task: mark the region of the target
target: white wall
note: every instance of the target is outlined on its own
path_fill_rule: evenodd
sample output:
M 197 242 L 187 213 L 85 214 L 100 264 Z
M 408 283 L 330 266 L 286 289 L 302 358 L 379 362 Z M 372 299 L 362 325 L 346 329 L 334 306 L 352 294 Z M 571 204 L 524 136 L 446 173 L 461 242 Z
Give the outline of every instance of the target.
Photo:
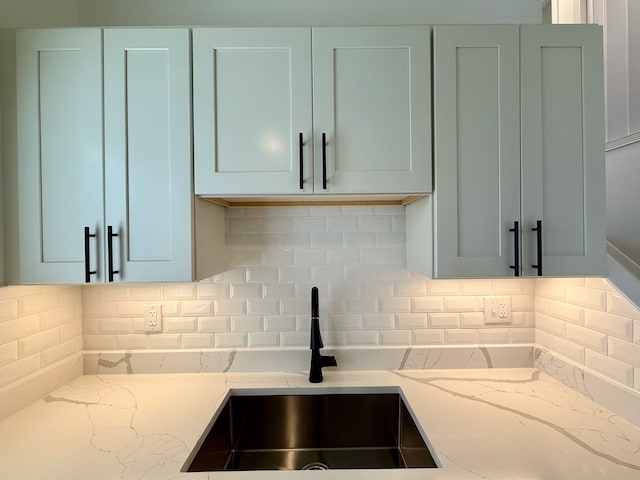
M 484 0 L 480 2 L 471 0 L 234 0 L 82 0 L 80 4 L 80 20 L 83 25 L 228 25 L 279 26 L 283 25 L 298 26 L 333 25 L 401 24 L 468 23 L 541 23 L 540 0 Z
M 0 0 L 0 27 L 39 27 L 62 26 L 73 26 L 78 25 L 80 0 Z

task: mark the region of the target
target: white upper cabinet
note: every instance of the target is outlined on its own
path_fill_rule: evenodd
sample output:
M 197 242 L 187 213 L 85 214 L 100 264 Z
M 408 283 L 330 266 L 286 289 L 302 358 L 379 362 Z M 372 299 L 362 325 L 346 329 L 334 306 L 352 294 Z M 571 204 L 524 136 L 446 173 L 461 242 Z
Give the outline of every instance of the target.
M 531 266 L 542 263 L 542 274 L 550 276 L 575 275 L 606 275 L 606 248 L 603 73 L 602 32 L 600 27 L 575 25 L 553 26 L 521 26 L 521 46 L 522 195 L 523 275 L 538 275 L 538 269 Z M 539 220 L 542 224 L 541 243 L 541 258 L 538 258 L 538 232 L 531 232 Z
M 312 153 L 311 60 L 311 31 L 306 28 L 259 29 L 209 28 L 195 28 L 193 34 L 195 194 L 286 194 L 313 191 Z
M 315 183 L 314 191 L 339 194 L 414 193 L 429 193 L 432 188 L 431 168 L 430 71 L 430 33 L 428 27 L 363 27 L 359 28 L 313 28 L 313 83 Z
M 349 194 L 424 193 L 431 191 L 430 98 L 430 39 L 428 27 L 356 28 L 266 28 L 262 29 L 198 28 L 193 31 L 194 87 L 195 191 L 200 195 L 232 195 Z
M 5 158 L 6 174 L 17 181 L 17 203 L 7 206 L 11 216 L 19 219 L 8 246 L 17 256 L 10 255 L 7 267 L 12 269 L 20 283 L 79 283 L 85 279 L 85 226 L 102 237 L 103 195 L 102 172 L 102 37 L 100 29 L 18 30 L 16 39 L 17 97 L 17 158 Z M 98 278 L 103 281 L 103 265 L 96 251 L 95 238 L 91 237 L 90 265 L 92 269 L 100 272 Z
M 434 111 L 435 191 L 431 201 L 408 207 L 408 229 L 413 230 L 409 218 L 424 218 L 424 208 L 433 208 L 433 272 L 433 277 L 473 277 L 602 275 L 606 273 L 604 193 L 603 83 L 601 33 L 597 26 L 444 26 L 434 28 Z M 415 252 L 421 248 L 414 233 L 408 232 L 410 264 L 427 266 Z
M 9 193 L 8 223 L 12 226 L 8 249 L 7 281 L 13 283 L 151 282 L 190 281 L 196 278 L 194 256 L 194 211 L 191 181 L 191 117 L 190 36 L 187 29 L 78 29 L 26 30 L 17 32 L 16 64 L 17 106 L 17 153 L 4 158 L 9 182 L 17 181 L 17 187 Z M 221 245 L 219 233 L 209 232 L 210 244 Z M 213 212 L 208 221 L 224 225 L 219 213 Z
M 494 27 L 436 27 L 434 38 L 434 111 L 435 161 L 434 230 L 436 250 L 434 268 L 436 276 L 457 277 L 509 276 L 514 260 L 514 236 L 509 231 L 520 216 L 520 135 L 518 26 L 498 26 Z
M 113 260 L 111 269 L 120 272 L 110 277 L 127 282 L 139 282 L 153 279 L 192 280 L 191 160 L 190 60 L 189 29 L 104 29 L 104 106 L 105 140 L 105 218 L 107 229 L 107 273 L 109 282 L 109 254 Z M 108 237 L 109 226 L 116 236 Z

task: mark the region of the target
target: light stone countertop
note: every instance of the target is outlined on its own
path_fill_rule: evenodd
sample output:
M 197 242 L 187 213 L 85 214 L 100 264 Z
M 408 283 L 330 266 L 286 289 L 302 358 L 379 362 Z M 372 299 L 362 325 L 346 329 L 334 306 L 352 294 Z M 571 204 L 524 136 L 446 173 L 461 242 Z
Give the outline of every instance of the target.
M 514 369 L 437 370 L 326 372 L 324 384 L 310 385 L 306 373 L 211 373 L 187 374 L 85 375 L 0 422 L 0 478 L 13 480 L 24 479 L 70 480 L 91 479 L 153 480 L 170 479 L 264 480 L 265 472 L 180 473 L 185 460 L 230 389 L 263 388 L 301 392 L 323 389 L 393 386 L 401 389 L 433 447 L 442 469 L 348 470 L 349 479 L 542 479 L 640 479 L 640 429 L 535 369 Z M 266 478 L 299 479 L 345 479 L 345 470 L 327 471 L 269 472 Z

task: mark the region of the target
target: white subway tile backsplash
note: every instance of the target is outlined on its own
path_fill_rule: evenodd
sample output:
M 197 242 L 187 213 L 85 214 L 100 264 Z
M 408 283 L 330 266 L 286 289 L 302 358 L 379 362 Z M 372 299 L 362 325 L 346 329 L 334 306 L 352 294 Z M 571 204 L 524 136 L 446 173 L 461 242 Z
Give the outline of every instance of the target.
M 392 314 L 363 314 L 362 317 L 362 325 L 364 329 L 369 330 L 386 330 L 395 328 L 395 316 Z
M 392 231 L 392 221 L 390 217 L 385 215 L 379 216 L 359 216 L 359 231 L 364 232 L 388 232 Z
M 338 232 L 342 233 L 347 232 L 358 232 L 358 216 L 331 216 L 327 218 L 327 230 L 330 232 Z
M 315 232 L 311 234 L 311 248 L 318 248 L 337 249 L 343 247 L 343 233 L 339 232 Z
M 566 301 L 569 303 L 580 305 L 584 307 L 602 311 L 606 311 L 606 302 L 607 296 L 606 292 L 593 289 L 576 286 L 566 286 Z
M 295 285 L 292 283 L 265 283 L 263 291 L 265 299 L 282 299 L 295 298 Z
M 297 331 L 295 332 L 281 332 L 280 337 L 281 347 L 309 347 L 310 337 L 309 332 L 305 331 Z
M 634 320 L 633 325 L 633 339 L 636 344 L 640 344 L 640 321 L 636 320 Z
M 120 334 L 115 337 L 116 341 L 116 347 L 119 349 L 133 350 L 142 349 L 149 349 L 149 335 L 141 334 Z
M 587 350 L 585 353 L 585 366 L 610 378 L 622 384 L 633 388 L 633 373 L 634 375 L 633 367 L 627 364 L 604 355 Z
M 398 232 L 394 231 L 392 232 L 382 232 L 376 233 L 376 246 L 383 248 L 396 248 L 403 249 L 406 244 L 406 236 L 404 232 Z
M 347 298 L 345 304 L 345 313 L 378 313 L 378 302 L 376 298 Z
M 553 279 L 536 279 L 535 292 L 536 297 L 544 297 L 562 301 L 566 300 L 565 299 L 565 293 L 566 285 Z
M 127 302 L 115 302 L 115 316 L 120 317 L 129 317 L 144 316 L 145 311 L 145 307 L 148 303 L 144 301 L 131 301 Z
M 501 344 L 509 342 L 509 330 L 502 328 L 486 328 L 488 329 L 476 330 L 476 336 L 478 344 Z
M 376 245 L 376 237 L 375 233 L 363 232 L 343 232 L 343 246 L 346 248 L 374 248 Z
M 196 287 L 197 287 L 197 299 L 223 299 L 230 298 L 230 286 L 227 284 L 205 283 L 198 283 Z
M 248 335 L 248 347 L 279 347 L 280 343 L 280 334 L 276 332 L 249 332 Z
M 24 337 L 18 340 L 18 350 L 19 358 L 23 358 L 46 349 L 54 346 L 59 343 L 59 330 L 55 328 L 51 329 L 45 330 L 35 334 Z
M 297 232 L 290 233 L 282 233 L 278 234 L 278 244 L 279 248 L 284 249 L 303 249 L 311 247 L 311 234 L 304 232 L 303 233 Z
M 228 218 L 226 222 L 227 230 L 230 234 L 245 233 L 256 233 L 262 231 L 262 217 L 234 217 L 232 218 Z
M 399 313 L 395 315 L 396 319 L 396 325 L 398 329 L 402 330 L 419 329 L 423 329 L 427 327 L 427 314 L 421 313 Z M 410 345 L 410 342 L 406 343 Z
M 347 331 L 346 334 L 346 343 L 350 345 L 357 346 L 371 346 L 380 344 L 380 333 L 376 331 Z
M 23 297 L 18 300 L 18 316 L 25 316 L 53 309 L 59 307 L 59 296 L 57 292 L 52 292 L 50 293 Z
M 41 367 L 43 368 L 62 360 L 77 354 L 82 350 L 82 337 L 77 337 L 42 351 L 40 355 L 41 363 Z
M 124 334 L 132 332 L 132 322 L 130 318 L 110 318 L 106 319 L 98 319 L 98 329 L 99 333 L 104 334 Z
M 0 302 L 0 322 L 17 318 L 18 314 L 18 302 L 17 298 L 12 298 L 14 299 L 2 300 Z
M 445 343 L 454 345 L 455 344 L 477 344 L 476 330 L 466 330 L 446 329 L 445 332 Z
M 585 310 L 583 307 L 548 299 L 547 310 L 546 310 L 548 314 L 560 319 L 563 320 L 580 325 L 585 325 L 584 315 Z
M 425 296 L 423 297 L 416 297 L 412 298 L 412 311 L 417 312 L 444 312 L 444 301 L 443 297 L 437 296 Z
M 37 372 L 40 368 L 40 359 L 38 354 L 24 358 L 0 368 L 0 389 L 28 376 L 29 375 Z
M 610 357 L 640 369 L 640 345 L 639 345 L 613 337 L 608 337 L 608 353 Z
M 328 252 L 324 249 L 300 249 L 295 251 L 295 265 L 299 267 L 309 267 L 312 265 L 323 265 L 328 263 Z
M 392 330 L 388 331 L 380 331 L 380 343 L 383 345 L 407 345 L 411 344 L 412 331 L 408 330 Z
M 207 349 L 213 347 L 213 334 L 209 333 L 186 333 L 181 335 L 181 344 L 182 348 L 187 349 Z
M 444 344 L 444 340 L 445 330 L 439 329 L 425 329 L 421 330 L 413 330 L 413 342 L 418 345 L 440 345 Z
M 269 266 L 292 266 L 296 264 L 295 255 L 295 251 L 291 250 L 267 250 L 262 253 L 262 265 Z
M 280 300 L 272 299 L 248 299 L 247 302 L 247 315 L 276 315 L 280 313 Z
M 362 316 L 358 314 L 333 314 L 329 316 L 328 321 L 324 321 L 323 328 L 327 328 L 330 326 L 332 331 L 353 330 L 357 330 L 361 329 L 362 323 Z
M 133 300 L 141 299 L 146 301 L 155 300 L 163 300 L 163 285 L 130 285 L 130 298 Z
M 212 303 L 212 302 L 205 300 L 184 300 L 181 305 L 181 312 L 182 316 L 206 316 L 214 313 L 214 304 L 217 308 L 216 314 L 226 315 L 226 310 L 230 310 L 233 305 L 240 304 L 242 309 L 245 301 L 241 300 L 217 300 Z M 224 306 L 220 308 L 219 303 Z
M 31 315 L 29 316 L 7 321 L 0 323 L 0 344 L 4 343 L 33 334 L 39 331 L 40 322 L 39 315 Z
M 395 281 L 395 296 L 422 296 L 426 295 L 426 281 L 423 277 L 423 279 L 413 279 L 405 281 Z
M 262 231 L 266 233 L 286 233 L 294 231 L 294 222 L 292 217 L 270 217 L 264 216 L 262 226 Z
M 637 308 L 622 295 L 616 292 L 607 292 L 607 312 L 612 314 L 629 318 L 636 320 L 640 320 L 640 309 Z
M 194 299 L 196 298 L 197 284 L 187 283 L 182 284 L 169 284 L 164 286 L 164 299 L 169 300 L 179 300 Z
M 640 391 L 640 368 L 635 368 L 634 371 L 634 388 L 639 391 Z
M 485 320 L 483 312 L 468 312 L 460 314 L 461 328 L 481 328 L 485 327 Z
M 491 291 L 492 285 L 492 281 L 488 279 L 465 279 L 460 281 L 460 295 L 481 295 Z
M 177 332 L 193 333 L 197 332 L 197 319 L 194 317 L 164 317 L 164 332 L 167 333 L 179 333 Z
M 327 228 L 327 218 L 323 216 L 311 216 L 307 217 L 296 217 L 294 220 L 294 232 L 308 232 L 312 233 L 319 232 L 326 232 Z M 313 234 L 312 236 L 312 244 L 313 242 Z
M 481 311 L 483 308 L 483 301 L 481 297 L 467 296 L 458 296 L 454 297 L 448 296 L 444 298 L 444 307 L 446 312 L 464 312 Z
M 511 328 L 509 332 L 510 338 L 510 343 L 535 343 L 535 328 Z
M 435 328 L 456 329 L 460 328 L 460 315 L 457 313 L 428 313 L 428 328 Z
M 79 314 L 77 304 L 72 304 L 70 305 L 64 306 L 53 310 L 40 313 L 40 329 L 47 329 L 78 320 L 82 317 Z
M 247 341 L 246 337 L 246 333 L 216 333 L 214 336 L 215 348 L 239 348 L 246 347 Z
M 231 332 L 264 332 L 264 326 L 263 317 L 258 315 L 247 317 L 231 317 Z
M 327 252 L 327 264 L 337 264 L 341 265 L 354 264 L 360 264 L 360 250 L 356 249 L 329 249 Z
M 407 313 L 411 312 L 411 297 L 380 297 L 379 300 L 379 313 Z
M 275 282 L 279 280 L 279 272 L 278 267 L 274 266 L 257 266 L 253 267 L 247 267 L 247 282 Z
M 83 334 L 83 348 L 86 350 L 113 350 L 117 348 L 116 343 L 116 335 L 91 335 Z
M 273 332 L 296 331 L 296 317 L 293 315 L 273 315 L 275 316 L 266 315 L 264 318 L 264 330 L 268 332 Z
M 360 250 L 360 260 L 362 264 L 369 265 L 391 265 L 396 263 L 394 255 L 394 250 L 387 248 L 378 248 L 374 249 L 364 248 Z
M 598 331 L 624 339 L 628 340 L 632 340 L 633 330 L 633 324 L 632 320 L 603 312 L 594 310 L 586 309 L 585 312 L 585 326 L 594 330 Z
M 548 333 L 536 327 L 535 334 L 536 343 L 573 361 L 581 365 L 585 365 L 585 348 L 581 346 L 563 339 L 557 336 Z
M 18 341 L 14 341 L 0 345 L 0 367 L 7 365 L 18 360 Z
M 262 284 L 246 284 L 231 284 L 229 289 L 230 293 L 230 297 L 234 299 L 249 299 L 262 298 L 263 294 L 263 288 Z
M 435 280 L 427 279 L 427 290 L 428 294 L 433 295 L 459 295 L 459 280 Z
M 164 334 L 162 335 L 149 335 L 148 340 L 149 348 L 154 349 L 176 349 L 181 348 L 181 335 L 173 334 Z
M 584 346 L 591 350 L 607 355 L 607 339 L 606 335 L 594 331 L 574 324 L 566 324 L 566 338 L 570 341 Z
M 198 317 L 198 331 L 202 333 L 203 332 L 230 332 L 230 317 L 226 316 L 207 316 L 203 317 Z
M 335 265 L 320 265 L 316 266 L 311 266 L 311 280 L 315 282 L 317 281 L 324 282 L 335 281 L 339 281 L 344 280 L 344 267 Z
M 536 328 L 540 329 L 561 337 L 566 337 L 566 322 L 557 319 L 548 315 L 540 313 L 537 313 L 536 318 Z

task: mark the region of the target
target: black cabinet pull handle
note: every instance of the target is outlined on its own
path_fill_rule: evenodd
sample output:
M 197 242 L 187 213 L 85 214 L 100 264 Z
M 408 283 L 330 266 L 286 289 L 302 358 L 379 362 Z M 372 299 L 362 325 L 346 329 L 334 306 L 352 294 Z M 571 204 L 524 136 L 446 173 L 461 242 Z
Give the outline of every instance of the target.
M 113 226 L 108 226 L 107 240 L 108 258 L 108 281 L 113 283 L 114 278 L 114 274 L 120 274 L 119 270 L 113 270 L 113 237 L 117 237 L 119 233 L 113 233 Z
M 98 272 L 95 270 L 91 270 L 90 263 L 90 238 L 95 238 L 97 234 L 90 234 L 90 229 L 87 225 L 84 229 L 84 245 L 85 267 L 85 282 L 90 284 L 91 275 L 94 275 Z
M 514 232 L 514 265 L 510 265 L 510 269 L 514 269 L 514 275 L 519 278 L 520 274 L 520 260 L 519 231 L 519 221 L 514 221 L 513 228 L 509 229 L 509 232 Z
M 299 134 L 299 186 L 300 190 L 304 190 L 304 175 L 303 152 L 303 134 L 301 131 Z
M 536 226 L 537 227 L 530 229 L 536 233 L 537 239 L 537 264 L 531 267 L 537 269 L 537 276 L 542 276 L 542 221 L 537 219 Z
M 326 133 L 322 133 L 322 163 L 323 185 L 323 190 L 326 190 L 327 188 L 326 157 Z

